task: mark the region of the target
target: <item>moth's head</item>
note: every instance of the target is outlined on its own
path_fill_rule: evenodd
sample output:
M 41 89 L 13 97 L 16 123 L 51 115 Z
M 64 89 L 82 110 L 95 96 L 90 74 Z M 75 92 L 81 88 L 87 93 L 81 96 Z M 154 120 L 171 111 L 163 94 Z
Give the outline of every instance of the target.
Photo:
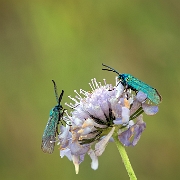
M 53 109 L 54 112 L 57 112 L 61 110 L 62 106 L 60 105 L 56 105 Z
M 130 75 L 128 74 L 119 74 L 118 78 L 124 86 L 127 85 L 130 80 Z

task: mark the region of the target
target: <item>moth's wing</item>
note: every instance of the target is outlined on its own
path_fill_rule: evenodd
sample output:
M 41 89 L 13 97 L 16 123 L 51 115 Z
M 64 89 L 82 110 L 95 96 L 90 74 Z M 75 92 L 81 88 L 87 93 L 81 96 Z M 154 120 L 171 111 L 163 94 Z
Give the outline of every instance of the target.
M 145 83 L 134 77 L 133 78 L 132 76 L 131 81 L 128 82 L 128 86 L 129 85 L 135 89 L 135 90 L 145 92 L 143 93 L 147 94 L 148 99 L 155 103 L 155 104 L 159 104 L 161 100 L 161 97 L 157 90 L 154 88 Z
M 41 147 L 42 151 L 46 153 L 51 153 L 49 154 L 53 153 L 55 144 L 56 128 L 56 120 L 55 122 L 54 117 L 52 114 L 49 118 L 43 134 Z
M 156 104 L 159 104 L 160 103 L 162 98 L 161 97 L 161 96 L 156 89 L 152 88 L 153 89 L 149 89 L 148 94 L 148 98 L 153 102 Z
M 49 154 L 53 153 L 55 144 L 55 134 L 54 136 L 50 135 L 51 136 L 43 136 L 42 141 L 41 148 L 44 153 L 49 153 Z

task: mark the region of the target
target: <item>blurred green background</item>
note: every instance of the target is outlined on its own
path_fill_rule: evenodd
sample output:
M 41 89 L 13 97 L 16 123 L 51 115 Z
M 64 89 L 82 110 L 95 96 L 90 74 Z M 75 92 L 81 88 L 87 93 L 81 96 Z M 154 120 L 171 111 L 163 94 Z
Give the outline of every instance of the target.
M 74 179 L 82 180 L 99 179 L 129 179 L 116 147 L 113 143 L 109 144 L 103 154 L 99 159 L 99 168 L 95 171 L 90 168 L 90 159 L 87 155 L 80 167 L 79 175 L 75 175 L 74 166 L 67 158 L 60 159 L 57 145 L 52 155 L 44 154 L 40 149 L 42 135 L 48 118 L 50 109 L 56 104 L 53 87 L 52 78 L 56 81 L 59 91 L 64 90 L 63 104 L 70 101 L 67 96 L 74 95 L 73 89 L 79 90 L 81 88 L 88 91 L 90 79 L 96 77 L 99 82 L 105 77 L 109 83 L 114 83 L 115 74 L 101 70 L 103 62 L 123 73 L 129 73 L 158 89 L 163 98 L 163 102 L 159 107 L 159 113 L 154 116 L 144 116 L 147 126 L 137 146 L 126 149 L 138 179 L 145 180 L 159 180 L 180 179 L 180 173 L 179 169 L 180 163 L 180 112 L 178 106 L 180 83 L 180 1 L 156 0 L 149 1 L 145 0 L 132 1 L 118 0 L 111 1 L 103 0 L 58 0 L 14 1 L 0 0 L 0 79 L 1 85 L 0 92 L 1 96 L 0 125 L 0 180 L 23 179 Z

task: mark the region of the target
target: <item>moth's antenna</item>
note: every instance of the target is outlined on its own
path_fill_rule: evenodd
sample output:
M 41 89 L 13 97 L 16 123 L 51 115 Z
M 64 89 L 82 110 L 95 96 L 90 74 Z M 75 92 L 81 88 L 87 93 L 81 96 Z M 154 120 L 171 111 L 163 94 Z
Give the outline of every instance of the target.
M 102 65 L 110 69 L 101 69 L 104 70 L 111 71 L 117 73 L 119 76 L 120 74 L 120 73 L 114 69 L 109 66 L 106 65 L 102 63 Z
M 58 101 L 59 106 L 62 99 L 63 93 L 64 95 L 64 91 L 63 89 L 60 95 Z
M 56 97 L 56 100 L 59 105 L 59 98 L 58 97 L 57 87 L 55 81 L 53 79 L 52 81 L 54 85 L 55 98 Z M 61 94 L 62 94 L 62 93 Z M 61 95 L 60 95 L 61 96 Z M 62 98 L 62 97 L 61 98 Z

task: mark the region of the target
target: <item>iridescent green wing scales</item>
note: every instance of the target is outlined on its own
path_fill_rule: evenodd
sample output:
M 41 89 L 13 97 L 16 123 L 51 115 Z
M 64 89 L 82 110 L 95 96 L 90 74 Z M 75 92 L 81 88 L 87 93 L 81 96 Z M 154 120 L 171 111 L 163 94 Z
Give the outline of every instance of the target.
M 42 141 L 41 150 L 42 148 L 43 152 L 48 153 L 53 153 L 55 144 L 55 140 L 57 127 L 59 119 L 59 112 L 53 108 L 50 113 L 50 117 L 49 118 L 45 129 L 43 134 Z
M 156 89 L 150 86 L 136 78 L 131 75 L 130 75 L 127 83 L 129 87 L 133 89 L 133 90 L 145 92 L 143 93 L 147 94 L 147 97 L 148 99 L 156 104 L 159 104 L 161 100 L 161 96 L 160 95 Z

